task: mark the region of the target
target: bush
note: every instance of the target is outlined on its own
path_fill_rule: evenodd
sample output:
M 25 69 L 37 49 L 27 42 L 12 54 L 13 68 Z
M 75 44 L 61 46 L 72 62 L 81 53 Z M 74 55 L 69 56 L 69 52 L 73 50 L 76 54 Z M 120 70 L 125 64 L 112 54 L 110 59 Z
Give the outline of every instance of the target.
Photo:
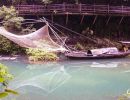
M 22 29 L 22 23 L 21 23 L 24 19 L 25 18 L 21 17 L 16 16 L 18 15 L 18 11 L 14 8 L 16 7 L 11 6 L 11 7 L 2 6 L 1 8 L 0 6 L 0 19 L 1 19 L 3 20 L 3 24 L 2 24 L 8 31 L 20 33 L 20 32 Z M 0 54 L 16 54 L 23 53 L 25 52 L 24 48 L 22 48 L 6 38 L 0 35 L 0 41 L 1 39 L 0 44 Z
M 50 52 L 44 51 L 46 50 L 36 49 L 30 48 L 26 50 L 27 53 L 29 57 L 29 60 L 32 61 L 36 62 L 39 61 L 54 61 L 58 60 L 58 58 L 56 54 L 57 53 Z
M 78 42 L 77 43 L 74 47 L 76 50 L 85 50 L 85 47 L 81 44 Z
M 23 48 L 22 48 L 11 41 L 4 37 L 0 35 L 0 41 L 1 39 L 0 44 L 0 54 L 8 55 L 11 54 L 9 55 L 16 54 L 22 54 L 20 53 L 24 54 L 25 53 L 25 49 Z
M 14 8 L 16 7 L 11 6 L 11 7 L 2 6 L 1 8 L 0 6 L 0 19 L 4 20 L 3 21 L 3 26 L 10 31 L 17 31 L 22 29 L 22 23 L 21 22 L 25 19 L 22 17 L 18 17 L 17 14 L 18 16 L 18 11 Z
M 14 77 L 10 74 L 9 73 L 8 69 L 5 65 L 1 64 L 0 65 L 0 83 L 1 83 L 5 86 L 9 85 L 8 84 L 8 81 L 12 79 Z
M 12 94 L 18 94 L 16 91 L 8 89 L 8 85 L 9 81 L 13 79 L 13 75 L 9 73 L 8 69 L 5 65 L 1 64 L 0 65 L 0 81 L 1 87 L 0 94 L 0 98 L 6 97 L 7 96 L 11 93 Z

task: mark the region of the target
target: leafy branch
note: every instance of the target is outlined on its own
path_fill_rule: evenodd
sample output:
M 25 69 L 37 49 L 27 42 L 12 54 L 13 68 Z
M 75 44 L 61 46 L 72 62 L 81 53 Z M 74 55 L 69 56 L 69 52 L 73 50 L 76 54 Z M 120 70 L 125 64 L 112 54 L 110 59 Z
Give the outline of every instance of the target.
M 0 65 L 0 82 L 1 86 L 0 97 L 1 98 L 8 96 L 9 94 L 13 94 L 17 95 L 19 93 L 15 91 L 14 90 L 8 89 L 8 85 L 9 81 L 13 79 L 13 75 L 9 73 L 8 69 L 5 65 L 1 64 Z

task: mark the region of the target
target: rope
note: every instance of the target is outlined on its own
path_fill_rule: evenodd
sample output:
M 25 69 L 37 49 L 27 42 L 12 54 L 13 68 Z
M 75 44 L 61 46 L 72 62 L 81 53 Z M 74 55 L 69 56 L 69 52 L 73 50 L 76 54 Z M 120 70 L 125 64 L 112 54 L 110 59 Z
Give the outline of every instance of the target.
M 60 36 L 59 38 L 55 31 L 51 28 L 49 24 L 45 19 L 41 19 L 41 21 L 46 23 L 47 26 L 48 24 L 48 26 L 51 30 L 55 36 L 56 37 L 58 38 L 56 39 L 60 39 Z
M 45 22 L 51 30 L 57 39 L 61 41 L 58 41 L 62 43 L 62 45 L 63 45 L 70 51 L 71 51 L 69 47 L 65 44 L 65 40 L 63 41 L 57 33 L 53 30 L 51 26 L 53 26 L 54 28 L 54 26 L 47 22 L 45 18 L 44 18 L 40 20 L 44 22 Z
M 67 46 L 65 42 L 67 38 L 65 38 L 64 42 L 56 32 L 55 32 L 62 42 L 63 42 L 64 46 L 66 46 L 66 48 L 70 50 L 69 46 Z M 48 24 L 51 26 L 61 33 L 63 33 L 55 27 L 50 23 Z M 51 29 L 52 29 L 52 28 L 51 27 Z
M 65 27 L 56 23 L 49 21 L 51 20 L 46 19 L 47 21 L 53 24 L 65 29 L 71 32 L 83 37 L 97 44 L 97 41 L 94 40 L 90 38 L 79 33 Z
M 51 21 L 50 20 L 43 17 L 44 18 L 40 18 L 40 20 L 32 19 L 24 19 L 24 21 L 35 21 L 33 22 L 24 22 L 21 24 L 35 23 L 39 23 L 43 22 L 47 24 L 45 25 L 49 25 L 48 26 L 51 30 L 52 32 L 59 41 L 59 42 L 64 43 L 64 46 L 66 46 L 66 48 L 70 50 L 71 47 L 67 46 L 65 43 L 65 41 L 63 41 L 60 37 L 55 31 L 55 30 L 52 29 L 52 26 L 54 28 L 61 33 L 63 33 L 61 31 L 54 26 L 55 25 L 64 29 L 70 32 L 74 33 L 87 39 L 91 41 L 92 41 L 92 42 L 97 44 L 97 41 L 92 39 L 93 38 L 90 38 L 79 33 L 65 27 L 61 25 Z M 4 23 L 2 22 L 0 22 L 0 23 Z
M 48 22 L 44 19 L 42 19 L 40 20 L 46 23 L 47 26 L 48 24 L 48 26 L 57 38 L 57 39 L 61 39 L 60 38 L 56 33 L 50 26 Z

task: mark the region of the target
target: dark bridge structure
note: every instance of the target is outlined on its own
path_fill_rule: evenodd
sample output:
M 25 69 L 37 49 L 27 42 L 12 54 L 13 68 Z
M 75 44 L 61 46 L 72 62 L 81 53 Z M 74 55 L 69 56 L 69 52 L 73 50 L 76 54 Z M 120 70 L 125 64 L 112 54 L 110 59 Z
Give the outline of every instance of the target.
M 117 6 L 107 5 L 103 5 L 87 4 L 68 4 L 62 3 L 64 4 L 58 4 L 42 5 L 17 5 L 16 8 L 19 12 L 20 15 L 54 15 L 52 14 L 59 15 L 64 15 L 68 14 L 71 15 L 75 14 L 80 15 L 78 14 L 83 15 L 101 15 L 105 16 L 103 15 L 118 16 L 130 16 L 130 6 Z

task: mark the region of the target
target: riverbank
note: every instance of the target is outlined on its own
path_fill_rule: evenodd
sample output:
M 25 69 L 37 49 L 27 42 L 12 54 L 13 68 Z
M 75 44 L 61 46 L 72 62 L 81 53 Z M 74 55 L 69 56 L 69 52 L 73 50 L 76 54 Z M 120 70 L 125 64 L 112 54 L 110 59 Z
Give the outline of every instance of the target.
M 0 59 L 1 61 L 4 60 L 12 60 L 23 59 L 27 59 L 27 56 L 23 55 L 0 55 Z

